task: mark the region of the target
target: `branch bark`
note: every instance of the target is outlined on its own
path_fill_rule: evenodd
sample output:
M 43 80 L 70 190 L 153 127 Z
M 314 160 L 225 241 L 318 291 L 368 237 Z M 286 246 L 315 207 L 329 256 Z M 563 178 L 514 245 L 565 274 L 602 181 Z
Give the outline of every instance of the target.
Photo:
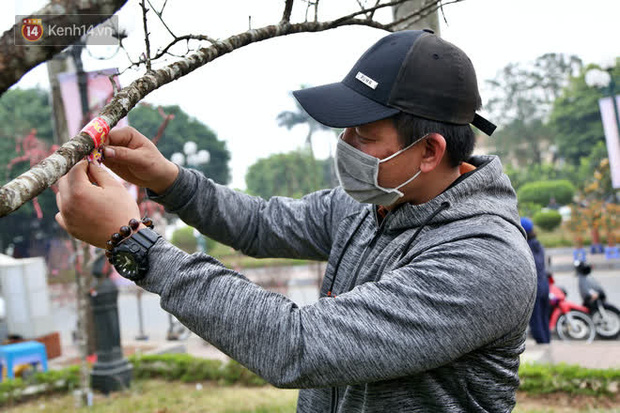
M 51 45 L 48 38 L 44 37 L 34 46 L 15 46 L 14 35 L 21 25 L 17 24 L 4 33 L 0 39 L 0 95 L 19 80 L 23 75 L 41 63 L 49 60 L 56 54 L 62 51 L 67 46 Z M 80 1 L 68 0 L 57 0 L 51 2 L 30 17 L 37 17 L 44 16 L 46 21 L 52 22 L 61 26 L 80 25 L 84 14 L 91 14 L 88 21 L 94 24 L 99 24 L 111 16 L 125 4 L 127 0 L 84 0 Z M 72 43 L 80 39 L 78 35 L 68 37 Z
M 355 18 L 356 16 L 401 3 L 407 0 L 397 0 L 368 9 L 359 11 L 332 21 L 271 25 L 232 36 L 225 40 L 216 42 L 212 45 L 201 49 L 187 57 L 155 71 L 149 72 L 118 92 L 115 96 L 98 114 L 111 128 L 123 117 L 142 99 L 154 90 L 183 76 L 219 57 L 249 44 L 276 37 L 303 32 L 318 32 L 350 25 L 363 25 L 390 31 L 392 27 L 371 20 Z M 81 132 L 59 148 L 56 152 L 31 169 L 0 188 L 0 218 L 9 214 L 56 182 L 59 178 L 65 174 L 81 159 L 94 149 L 94 144 L 89 135 Z

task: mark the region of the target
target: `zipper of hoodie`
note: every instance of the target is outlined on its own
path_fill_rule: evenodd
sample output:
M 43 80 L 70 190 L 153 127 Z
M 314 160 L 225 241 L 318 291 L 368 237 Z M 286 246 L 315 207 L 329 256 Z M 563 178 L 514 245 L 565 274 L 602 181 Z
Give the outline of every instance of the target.
M 391 218 L 392 212 L 393 211 L 389 211 L 383 219 L 381 223 L 375 232 L 374 236 L 365 248 L 361 258 L 358 263 L 353 277 L 350 282 L 348 287 L 348 291 L 352 290 L 359 275 L 359 273 L 364 264 L 367 259 L 370 252 L 375 243 L 383 233 L 383 231 L 389 218 Z M 377 215 L 375 208 L 375 220 Z

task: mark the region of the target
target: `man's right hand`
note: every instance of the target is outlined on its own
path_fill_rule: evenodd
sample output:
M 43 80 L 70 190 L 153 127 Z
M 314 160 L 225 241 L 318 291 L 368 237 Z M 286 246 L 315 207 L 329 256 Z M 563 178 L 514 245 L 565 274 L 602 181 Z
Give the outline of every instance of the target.
M 166 159 L 151 141 L 131 126 L 110 131 L 107 144 L 104 150 L 104 164 L 123 179 L 139 186 L 148 188 L 159 194 L 164 193 L 174 182 L 179 172 L 177 165 Z

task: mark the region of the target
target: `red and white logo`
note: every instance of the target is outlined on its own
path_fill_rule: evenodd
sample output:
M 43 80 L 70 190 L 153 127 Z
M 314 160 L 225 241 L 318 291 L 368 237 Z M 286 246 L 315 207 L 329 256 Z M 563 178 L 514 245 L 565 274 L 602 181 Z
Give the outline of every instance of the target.
M 21 32 L 24 39 L 30 42 L 35 42 L 41 39 L 43 35 L 42 19 L 26 18 L 22 20 L 22 25 Z

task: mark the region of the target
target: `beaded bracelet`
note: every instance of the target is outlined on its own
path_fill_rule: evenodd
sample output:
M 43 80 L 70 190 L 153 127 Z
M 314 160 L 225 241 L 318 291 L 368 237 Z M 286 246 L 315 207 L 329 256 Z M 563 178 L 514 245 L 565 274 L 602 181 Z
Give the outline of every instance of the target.
M 154 225 L 151 218 L 146 217 L 139 221 L 133 218 L 129 221 L 128 225 L 120 227 L 119 232 L 113 234 L 110 238 L 106 243 L 106 250 L 105 254 L 108 259 L 112 259 L 112 255 L 111 251 L 119 244 L 126 239 L 132 235 L 132 233 L 138 229 L 140 224 L 144 224 L 147 228 L 153 229 Z

